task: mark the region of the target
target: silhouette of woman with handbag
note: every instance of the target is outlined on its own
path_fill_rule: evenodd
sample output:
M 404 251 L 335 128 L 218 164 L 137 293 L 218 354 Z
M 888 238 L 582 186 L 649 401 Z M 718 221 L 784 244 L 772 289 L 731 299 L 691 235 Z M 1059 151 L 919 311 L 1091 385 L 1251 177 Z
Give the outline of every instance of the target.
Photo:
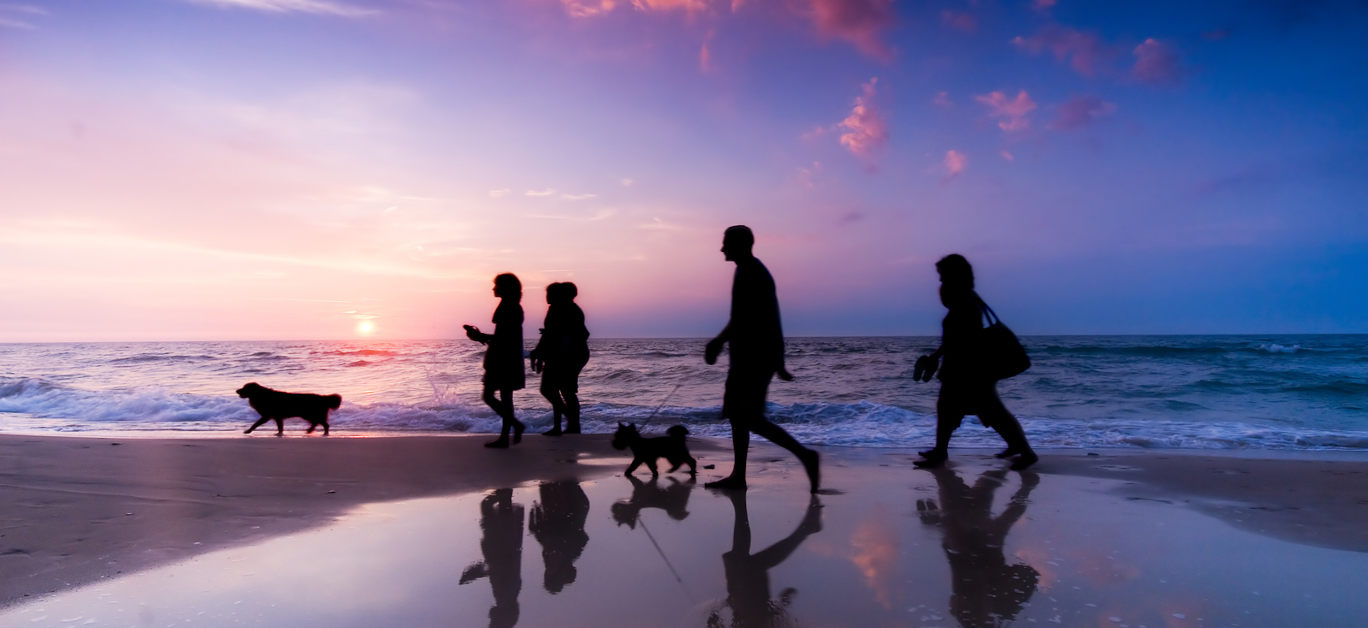
M 936 267 L 941 280 L 940 299 L 949 311 L 943 321 L 942 345 L 932 354 L 918 358 L 913 379 L 928 382 L 934 373 L 942 382 L 937 404 L 936 442 L 934 448 L 919 453 L 923 458 L 914 465 L 925 468 L 941 466 L 948 457 L 948 445 L 952 434 L 966 415 L 976 415 L 984 426 L 994 429 L 1006 442 L 1007 448 L 995 455 L 999 458 L 1016 458 L 1010 469 L 1023 470 L 1039 460 L 1029 444 L 1020 423 L 1006 408 L 996 392 L 996 382 L 1024 371 L 1029 365 L 1029 360 L 1011 332 L 999 321 L 975 291 L 972 267 L 962 255 L 951 254 L 938 261 Z M 991 321 L 989 329 L 982 326 L 985 315 Z

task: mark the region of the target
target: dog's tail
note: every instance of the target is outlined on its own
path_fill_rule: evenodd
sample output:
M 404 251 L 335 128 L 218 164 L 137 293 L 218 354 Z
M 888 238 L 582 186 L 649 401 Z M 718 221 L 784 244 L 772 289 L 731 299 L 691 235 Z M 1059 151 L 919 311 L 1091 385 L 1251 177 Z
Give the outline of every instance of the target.
M 341 396 L 336 394 L 328 395 L 325 397 L 328 401 L 328 407 L 331 409 L 338 409 L 340 406 L 342 400 Z
M 690 432 L 682 425 L 676 425 L 666 429 L 666 434 L 671 437 L 682 439 Z

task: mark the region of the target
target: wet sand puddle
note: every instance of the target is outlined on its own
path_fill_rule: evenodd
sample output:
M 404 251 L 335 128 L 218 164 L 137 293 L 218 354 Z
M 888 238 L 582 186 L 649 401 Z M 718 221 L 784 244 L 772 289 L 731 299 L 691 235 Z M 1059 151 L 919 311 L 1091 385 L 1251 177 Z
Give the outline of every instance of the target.
M 745 494 L 706 490 L 683 475 L 537 483 L 471 495 L 366 505 L 327 527 L 254 545 L 211 552 L 186 561 L 73 590 L 0 612 L 2 625 L 531 626 L 968 626 L 1018 624 L 1132 626 L 1219 626 L 1354 625 L 1368 610 L 1360 589 L 1368 554 L 1299 545 L 1239 530 L 1177 504 L 1120 497 L 1113 481 L 1006 471 L 992 462 L 968 459 L 948 469 L 929 471 L 833 467 L 827 475 L 834 492 L 810 499 L 800 478 L 766 464 Z

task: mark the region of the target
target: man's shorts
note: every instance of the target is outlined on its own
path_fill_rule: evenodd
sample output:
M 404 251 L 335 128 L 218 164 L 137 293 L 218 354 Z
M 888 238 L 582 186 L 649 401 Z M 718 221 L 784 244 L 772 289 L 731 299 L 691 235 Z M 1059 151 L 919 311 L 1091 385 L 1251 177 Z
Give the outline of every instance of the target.
M 768 387 L 774 373 L 741 373 L 734 371 L 729 371 L 726 383 L 722 410 L 723 416 L 733 421 L 743 421 L 764 416 Z

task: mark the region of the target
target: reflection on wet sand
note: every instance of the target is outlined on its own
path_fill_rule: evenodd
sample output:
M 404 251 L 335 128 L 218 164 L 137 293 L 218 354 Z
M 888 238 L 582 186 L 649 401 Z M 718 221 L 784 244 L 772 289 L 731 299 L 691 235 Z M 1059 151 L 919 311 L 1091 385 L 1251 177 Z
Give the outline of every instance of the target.
M 630 498 L 616 502 L 611 507 L 612 517 L 618 525 L 628 525 L 630 529 L 635 529 L 643 509 L 654 508 L 662 510 L 673 520 L 681 521 L 689 515 L 687 508 L 690 494 L 695 485 L 695 479 L 691 478 L 683 483 L 670 476 L 665 486 L 661 488 L 659 478 L 653 477 L 646 483 L 634 476 L 629 475 L 625 477 L 634 485 Z
M 731 609 L 731 626 L 742 628 L 760 626 L 764 627 L 782 625 L 789 620 L 787 609 L 798 591 L 792 587 L 784 588 L 777 599 L 771 599 L 769 571 L 787 559 L 807 537 L 822 529 L 821 516 L 822 505 L 815 494 L 810 497 L 805 516 L 791 534 L 757 553 L 751 554 L 751 529 L 745 491 L 727 491 L 734 513 L 732 548 L 723 555 L 727 592 L 725 606 Z M 723 609 L 717 609 L 709 615 L 707 622 L 708 628 L 718 628 L 728 625 L 724 620 Z
M 529 521 L 529 530 L 541 545 L 544 564 L 544 586 L 547 592 L 554 594 L 559 593 L 576 580 L 577 572 L 574 563 L 581 556 L 589 539 L 584 529 L 589 511 L 589 499 L 578 483 L 569 481 L 544 482 L 539 485 L 539 501 L 533 506 Z
M 524 519 L 524 507 L 512 502 L 513 488 L 494 490 L 480 502 L 480 527 L 483 533 L 481 548 L 484 560 L 473 564 L 466 568 L 459 579 L 462 586 L 482 577 L 489 577 L 495 603 L 489 610 L 489 628 L 510 628 L 518 622 L 519 614 L 518 597 L 521 587 L 522 528 Z
M 942 545 L 949 563 L 952 577 L 951 612 L 964 627 L 998 626 L 1013 620 L 1036 590 L 1040 574 L 1027 564 L 1007 564 L 1002 549 L 1011 527 L 1024 515 L 1030 492 L 1039 484 L 1039 477 L 1031 471 L 1020 472 L 1021 484 L 1002 513 L 996 517 L 992 516 L 994 492 L 1005 483 L 1006 472 L 998 468 L 984 472 L 971 488 L 952 468 L 940 467 L 930 469 L 938 486 L 939 502 L 927 499 L 917 501 L 917 509 L 923 524 L 941 527 L 943 535 Z

